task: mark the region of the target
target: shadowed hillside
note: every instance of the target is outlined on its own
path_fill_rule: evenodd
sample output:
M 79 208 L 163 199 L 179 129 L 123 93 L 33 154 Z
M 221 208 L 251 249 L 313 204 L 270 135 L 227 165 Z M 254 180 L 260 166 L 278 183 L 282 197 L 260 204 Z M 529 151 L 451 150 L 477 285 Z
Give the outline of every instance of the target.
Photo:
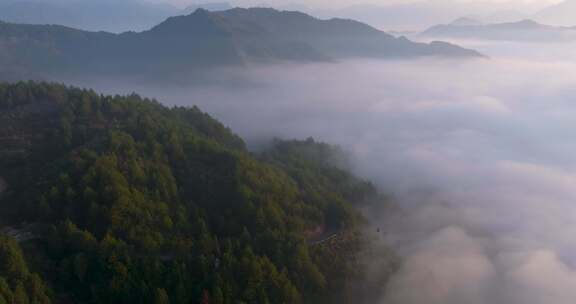
M 246 151 L 242 140 L 223 125 L 196 108 L 167 108 L 154 101 L 136 96 L 103 96 L 91 91 L 51 84 L 19 83 L 0 85 L 0 175 L 7 185 L 0 202 L 2 231 L 12 237 L 0 237 L 0 259 L 15 260 L 10 269 L 0 268 L 0 300 L 10 303 L 27 303 L 16 299 L 27 297 L 35 303 L 160 303 L 255 303 L 348 303 L 342 295 L 354 295 L 350 283 L 362 281 L 363 269 L 357 259 L 368 244 L 360 231 L 364 221 L 357 208 L 376 207 L 384 203 L 372 185 L 345 171 L 335 160 L 343 158 L 337 148 L 312 141 L 277 141 L 261 156 Z M 342 250 L 313 245 L 308 232 L 319 228 L 347 235 L 339 245 Z

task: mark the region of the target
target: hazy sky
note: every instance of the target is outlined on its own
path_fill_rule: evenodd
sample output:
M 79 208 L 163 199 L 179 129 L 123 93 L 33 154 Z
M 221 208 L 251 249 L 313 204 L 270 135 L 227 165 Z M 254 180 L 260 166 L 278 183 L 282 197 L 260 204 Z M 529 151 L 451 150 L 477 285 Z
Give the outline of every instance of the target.
M 535 14 L 544 8 L 562 1 L 560 0 L 228 0 L 232 5 L 244 7 L 253 6 L 269 6 L 291 10 L 300 10 L 321 18 L 330 18 L 335 17 L 348 18 L 363 22 L 386 31 L 418 31 L 439 23 L 446 23 L 464 16 L 475 16 L 487 22 L 512 22 L 524 19 L 533 19 Z M 227 0 L 198 0 L 194 1 L 188 0 L 149 0 L 153 1 L 166 1 L 179 6 L 184 6 L 195 3 L 222 1 Z M 566 25 L 572 25 L 574 18 L 573 13 L 560 10 Z M 556 17 L 545 19 L 545 23 L 551 23 Z
M 390 5 L 393 4 L 402 4 L 418 2 L 424 2 L 426 1 L 410 0 L 299 0 L 235 0 L 237 1 L 232 0 L 231 2 L 242 3 L 240 2 L 263 3 L 267 3 L 273 5 L 300 4 L 312 7 L 343 7 L 352 5 L 363 4 Z M 518 9 L 540 7 L 559 2 L 561 0 L 429 0 L 428 2 L 439 3 L 452 1 L 454 2 L 467 3 L 465 2 L 474 3 L 499 4 L 510 8 L 517 7 Z M 197 1 L 185 0 L 152 0 L 150 1 L 162 2 L 162 1 L 171 3 L 180 6 L 194 3 L 211 2 L 210 0 L 201 0 Z M 214 0 L 213 2 L 225 1 L 223 0 Z
M 167 4 L 182 8 L 195 4 L 219 2 L 227 2 L 234 6 L 245 7 L 264 6 L 287 10 L 298 10 L 323 19 L 335 18 L 346 18 L 363 22 L 385 31 L 420 31 L 440 23 L 448 23 L 458 18 L 469 16 L 488 23 L 513 22 L 525 19 L 532 19 L 546 24 L 572 26 L 576 17 L 576 6 L 562 8 L 544 16 L 536 14 L 544 8 L 562 0 L 0 0 L 0 3 L 16 1 L 16 2 L 33 1 L 53 3 L 70 1 L 74 2 L 96 4 L 105 2 L 107 6 L 140 1 Z M 29 12 L 34 18 L 27 18 L 17 15 L 4 20 L 12 22 L 33 23 L 39 22 L 60 24 L 83 29 L 112 31 L 116 32 L 147 29 L 168 17 L 183 12 L 178 10 L 165 10 L 148 7 L 147 14 L 154 17 L 150 20 L 146 19 L 144 15 L 131 14 L 132 10 L 120 9 L 127 6 L 119 5 L 119 9 L 115 11 L 118 16 L 125 14 L 126 18 L 118 18 L 122 23 L 107 15 L 108 11 L 104 8 L 104 15 L 95 19 L 96 24 L 87 24 L 91 16 L 85 16 L 72 20 L 62 20 L 58 14 L 51 13 L 46 16 L 39 12 Z M 78 16 L 77 12 L 67 12 L 71 16 Z M 95 10 L 94 15 L 103 13 Z M 565 0 L 571 1 L 576 5 L 576 0 Z

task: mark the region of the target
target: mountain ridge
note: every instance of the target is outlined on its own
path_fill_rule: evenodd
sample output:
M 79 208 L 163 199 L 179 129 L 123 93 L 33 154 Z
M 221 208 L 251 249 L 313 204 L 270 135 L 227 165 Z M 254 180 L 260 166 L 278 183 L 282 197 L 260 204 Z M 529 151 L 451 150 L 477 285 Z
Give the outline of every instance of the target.
M 433 26 L 419 34 L 420 36 L 440 38 L 472 38 L 477 39 L 521 41 L 563 41 L 576 39 L 576 28 L 555 26 L 540 23 L 530 19 L 525 19 L 516 22 L 494 23 L 463 24 L 455 22 Z
M 547 7 L 536 13 L 533 17 L 534 18 L 539 21 L 555 25 L 556 26 L 561 26 L 572 27 L 576 26 L 576 1 L 572 0 L 565 0 Z
M 56 25 L 33 25 L 4 23 L 0 24 L 0 69 L 6 70 L 23 68 L 42 73 L 75 73 L 96 75 L 100 73 L 123 74 L 185 73 L 189 71 L 220 66 L 241 66 L 254 63 L 295 62 L 323 62 L 344 59 L 350 57 L 383 58 L 410 58 L 426 56 L 465 57 L 481 57 L 478 52 L 447 43 L 426 44 L 413 42 L 401 37 L 397 38 L 360 22 L 344 19 L 321 20 L 299 12 L 288 12 L 262 8 L 236 9 L 216 12 L 200 9 L 189 15 L 170 17 L 163 22 L 145 31 L 116 34 L 105 32 L 92 32 Z

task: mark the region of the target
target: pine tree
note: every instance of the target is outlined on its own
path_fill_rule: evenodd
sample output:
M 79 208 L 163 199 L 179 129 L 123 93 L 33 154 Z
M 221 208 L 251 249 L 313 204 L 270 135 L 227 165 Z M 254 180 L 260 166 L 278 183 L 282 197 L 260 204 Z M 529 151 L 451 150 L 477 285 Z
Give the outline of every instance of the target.
M 165 289 L 161 288 L 157 288 L 155 292 L 155 298 L 154 303 L 157 304 L 170 304 L 169 296 L 168 295 Z

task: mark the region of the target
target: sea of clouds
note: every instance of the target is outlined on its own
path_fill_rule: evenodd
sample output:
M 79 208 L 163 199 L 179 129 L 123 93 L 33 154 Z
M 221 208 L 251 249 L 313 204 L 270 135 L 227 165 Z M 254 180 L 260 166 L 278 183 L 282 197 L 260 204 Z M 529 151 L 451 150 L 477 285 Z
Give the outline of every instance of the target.
M 215 72 L 201 85 L 159 87 L 129 85 L 118 87 L 103 82 L 86 84 L 106 92 L 125 92 L 133 90 L 171 105 L 197 105 L 225 123 L 254 145 L 273 137 L 294 138 L 311 137 L 341 146 L 352 152 L 358 173 L 375 181 L 383 191 L 394 195 L 405 211 L 402 216 L 387 218 L 374 217 L 375 225 L 387 228 L 383 238 L 404 257 L 403 265 L 386 288 L 386 297 L 374 301 L 379 304 L 509 304 L 574 303 L 576 296 L 576 59 L 570 51 L 572 44 L 481 44 L 475 45 L 490 55 L 490 59 L 458 60 L 432 59 L 397 61 L 352 60 L 333 64 L 284 65 Z

